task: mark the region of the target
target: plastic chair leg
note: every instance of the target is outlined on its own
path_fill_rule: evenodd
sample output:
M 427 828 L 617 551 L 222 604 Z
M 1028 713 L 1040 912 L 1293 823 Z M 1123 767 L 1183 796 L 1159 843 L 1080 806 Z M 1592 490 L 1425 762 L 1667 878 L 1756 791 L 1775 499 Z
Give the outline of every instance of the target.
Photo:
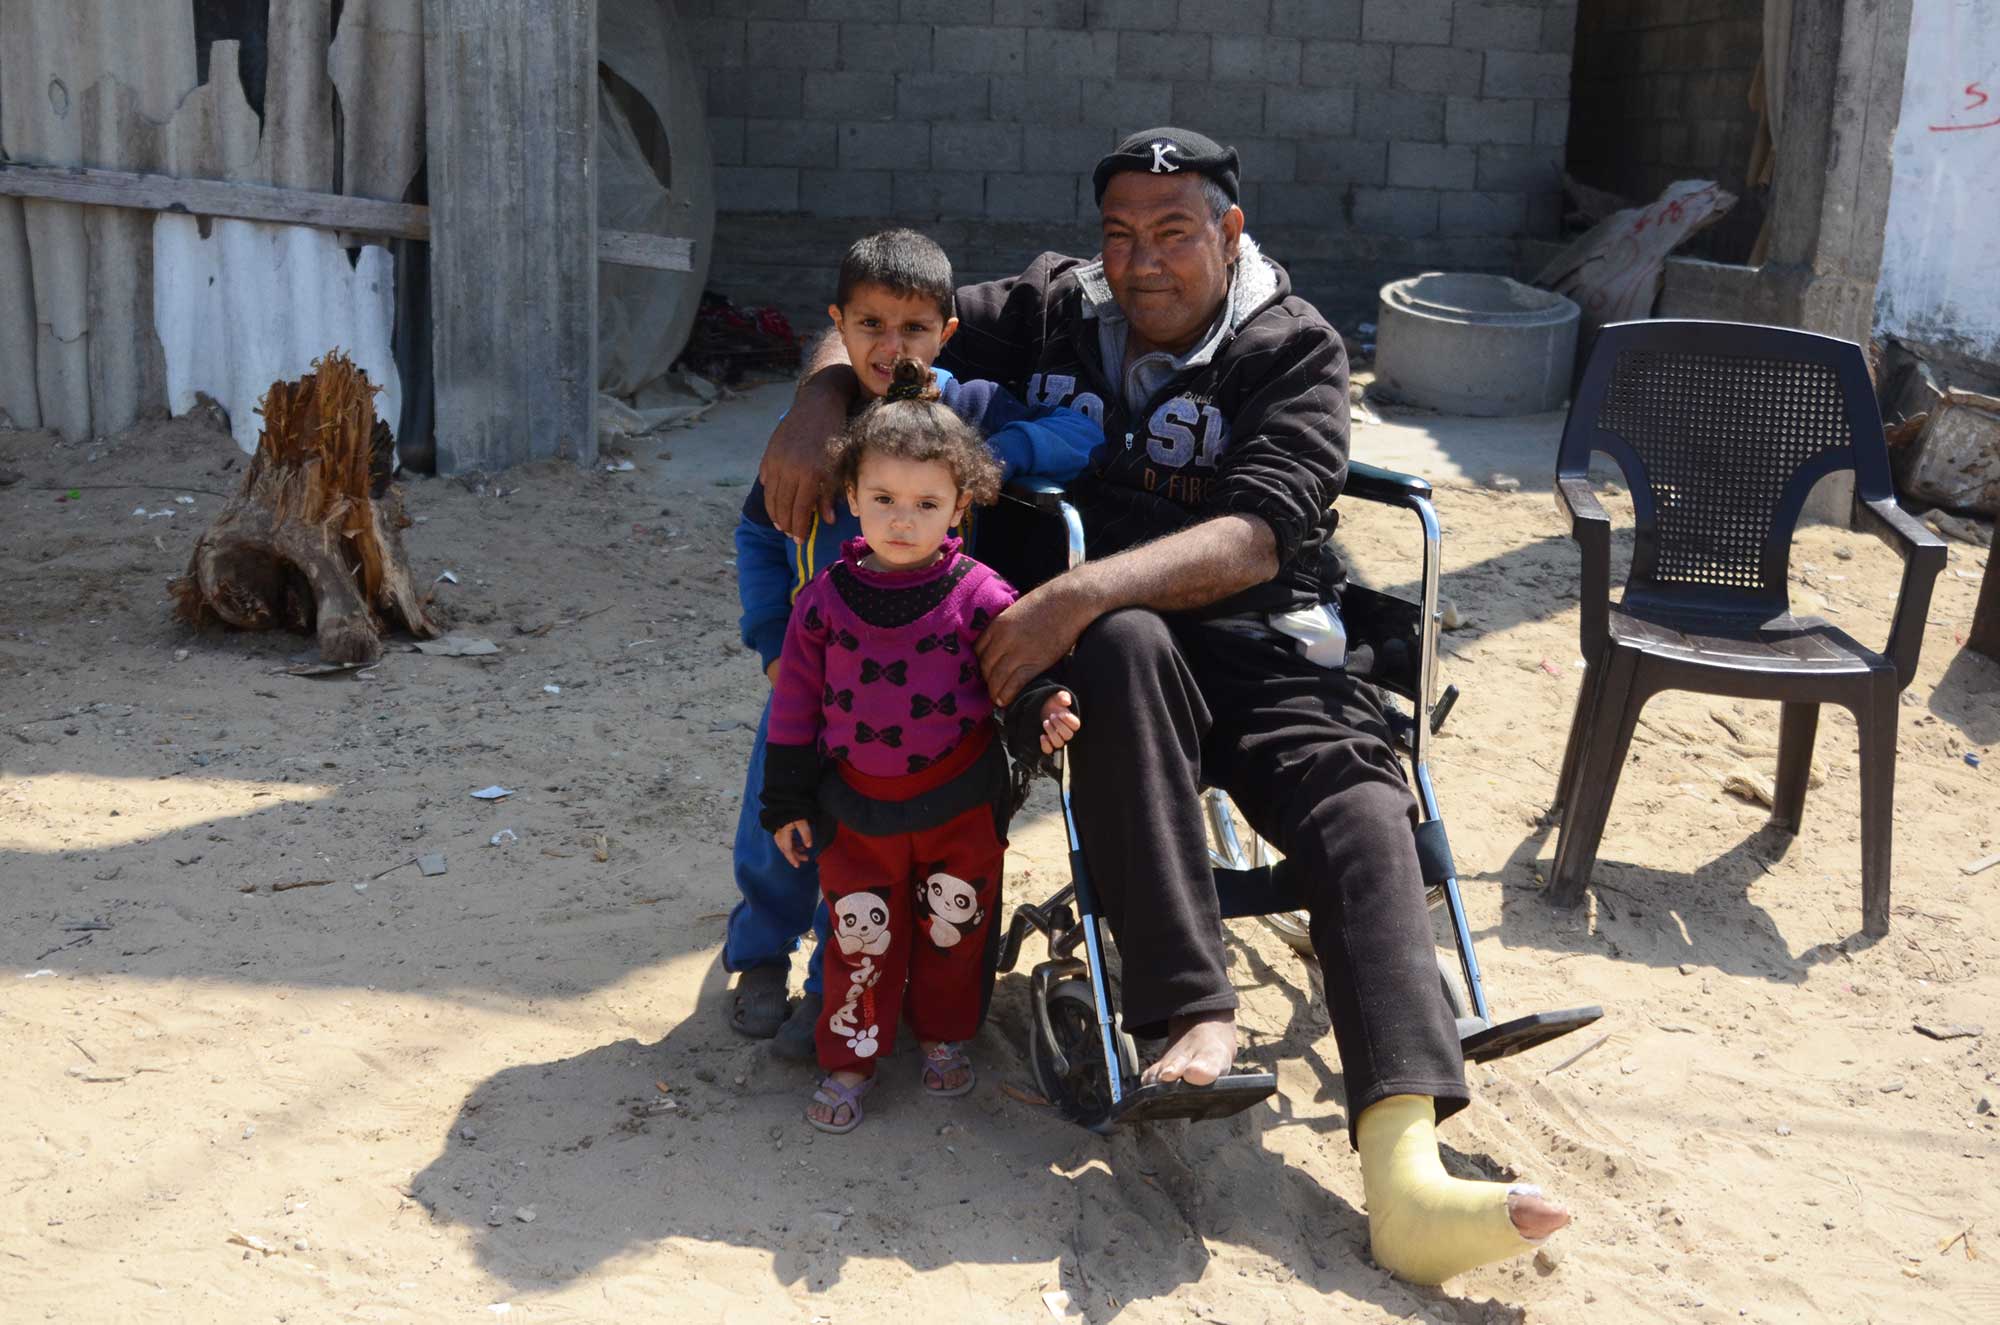
M 1772 824 L 1796 834 L 1801 826 L 1803 807 L 1808 787 L 1818 716 L 1818 703 L 1782 703 L 1782 711 L 1774 809 L 1771 818 Z
M 1604 668 L 1602 657 L 1587 667 L 1570 726 L 1552 809 L 1561 810 L 1567 806 L 1595 707 L 1596 695 Z
M 1556 858 L 1546 895 L 1550 904 L 1569 908 L 1582 901 L 1644 696 L 1635 691 L 1636 658 L 1624 650 L 1611 650 L 1607 658 L 1575 777 L 1572 801 L 1565 807 Z
M 1863 895 L 1863 932 L 1872 937 L 1886 936 L 1890 925 L 1891 873 L 1894 791 L 1899 697 L 1892 686 L 1876 686 L 1866 707 L 1856 713 L 1860 734 L 1862 879 Z

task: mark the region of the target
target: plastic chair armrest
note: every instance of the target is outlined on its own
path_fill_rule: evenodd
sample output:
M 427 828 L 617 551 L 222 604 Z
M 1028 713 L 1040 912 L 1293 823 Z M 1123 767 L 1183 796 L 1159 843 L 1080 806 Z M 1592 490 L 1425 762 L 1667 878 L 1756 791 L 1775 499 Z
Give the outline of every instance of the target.
M 1608 635 L 1610 520 L 1597 500 L 1587 478 L 1557 476 L 1554 491 L 1557 506 L 1569 521 L 1570 533 L 1582 552 L 1582 579 L 1580 598 L 1582 614 L 1580 633 L 1581 651 L 1586 660 L 1594 660 Z
M 1886 650 L 1897 671 L 1899 689 L 1906 687 L 1914 680 L 1935 579 L 1946 563 L 1945 541 L 1904 510 L 1892 497 L 1854 501 L 1855 527 L 1873 535 L 1896 550 L 1905 565 Z
M 1410 497 L 1430 498 L 1433 486 L 1425 479 L 1350 459 L 1343 494 L 1381 503 L 1401 505 Z

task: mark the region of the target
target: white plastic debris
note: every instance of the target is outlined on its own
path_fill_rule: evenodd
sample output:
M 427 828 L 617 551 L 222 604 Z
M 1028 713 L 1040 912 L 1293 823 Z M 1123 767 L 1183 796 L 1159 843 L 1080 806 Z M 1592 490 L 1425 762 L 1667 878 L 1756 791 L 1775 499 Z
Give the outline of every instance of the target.
M 489 845 L 497 847 L 507 843 L 512 843 L 518 841 L 518 835 L 510 828 L 503 828 L 489 838 Z
M 636 465 L 630 459 L 625 459 L 612 463 L 606 464 L 605 469 L 609 472 L 630 472 L 636 470 Z
M 135 509 L 131 514 L 135 517 L 144 518 L 147 514 L 146 508 L 142 505 Z
M 484 800 L 498 800 L 515 794 L 512 790 L 496 784 L 469 793 L 471 797 Z
M 33 979 L 45 977 L 54 977 L 57 973 L 52 969 L 44 968 L 30 973 L 24 973 L 22 978 L 27 979 Z
M 175 497 L 176 504 L 188 506 L 193 506 L 195 503 L 195 497 L 187 495 L 180 495 Z
M 442 582 L 456 585 L 460 583 L 459 578 L 453 570 L 446 569 L 435 578 L 434 583 Z
M 543 692 L 551 695 L 558 696 L 562 693 L 561 686 L 554 684 L 545 684 L 542 688 Z

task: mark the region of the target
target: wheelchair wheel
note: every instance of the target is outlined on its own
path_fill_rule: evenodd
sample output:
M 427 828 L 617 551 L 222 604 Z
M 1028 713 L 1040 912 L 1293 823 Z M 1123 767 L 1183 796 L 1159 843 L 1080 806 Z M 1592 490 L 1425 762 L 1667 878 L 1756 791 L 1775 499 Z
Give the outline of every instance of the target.
M 1301 910 L 1262 914 L 1256 918 L 1297 953 L 1310 960 L 1316 960 L 1317 956 L 1309 933 L 1307 913 Z
M 1457 952 L 1437 947 L 1434 951 L 1444 996 L 1454 1019 L 1460 1023 L 1462 1034 L 1466 1023 L 1476 1018 Z
M 1029 1037 L 1030 1062 L 1037 1085 L 1043 1096 L 1071 1120 L 1089 1127 L 1110 1111 L 1110 1090 L 1090 985 L 1082 980 L 1071 979 L 1055 984 L 1048 996 L 1048 1018 L 1068 1071 L 1059 1075 L 1055 1070 L 1053 1056 L 1037 1021 Z

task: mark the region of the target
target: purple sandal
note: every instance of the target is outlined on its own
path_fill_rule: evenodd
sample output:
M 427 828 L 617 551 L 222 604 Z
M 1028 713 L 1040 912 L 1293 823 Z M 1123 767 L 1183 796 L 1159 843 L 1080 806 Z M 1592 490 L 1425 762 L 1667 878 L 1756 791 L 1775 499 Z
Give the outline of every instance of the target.
M 843 1124 L 816 1119 L 808 1111 L 806 1118 L 810 1125 L 821 1132 L 839 1135 L 851 1132 L 862 1122 L 864 1115 L 860 1100 L 874 1084 L 874 1078 L 870 1077 L 850 1087 L 838 1081 L 830 1074 L 819 1083 L 812 1098 L 814 1103 L 825 1105 L 836 1116 L 841 1106 L 849 1109 L 849 1120 Z
M 922 1066 L 922 1077 L 926 1092 L 933 1096 L 946 1098 L 962 1096 L 975 1089 L 977 1078 L 970 1061 L 957 1044 L 952 1042 L 942 1042 L 934 1048 L 926 1052 Z M 943 1083 L 947 1075 L 958 1070 L 966 1071 L 966 1079 L 956 1087 L 946 1088 Z

